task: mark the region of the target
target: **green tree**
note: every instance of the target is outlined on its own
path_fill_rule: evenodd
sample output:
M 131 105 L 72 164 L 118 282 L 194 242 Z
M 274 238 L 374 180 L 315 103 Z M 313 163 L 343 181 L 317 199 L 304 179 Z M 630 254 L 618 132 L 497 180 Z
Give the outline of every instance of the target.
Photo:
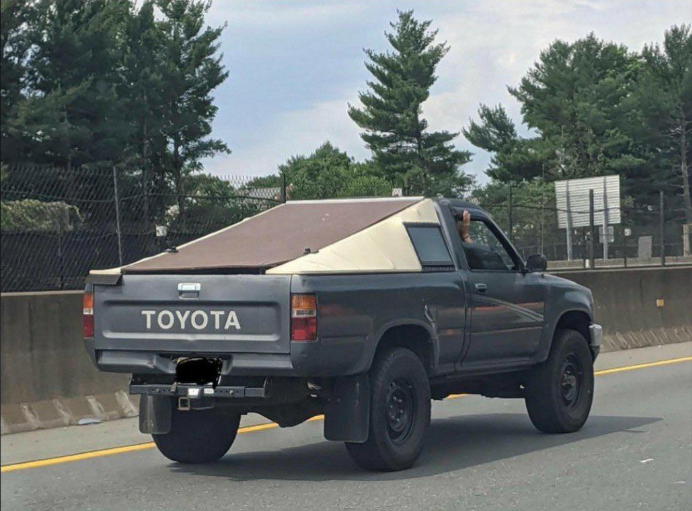
M 214 28 L 205 26 L 205 16 L 211 5 L 206 1 L 169 0 L 156 0 L 156 6 L 161 10 L 162 18 L 158 24 L 162 35 L 161 78 L 164 85 L 161 99 L 162 139 L 166 145 L 157 147 L 154 157 L 157 165 L 163 168 L 170 167 L 181 215 L 185 214 L 184 185 L 189 174 L 202 168 L 201 159 L 219 153 L 230 153 L 228 147 L 221 140 L 210 138 L 212 122 L 218 109 L 214 104 L 212 93 L 228 76 L 221 62 L 222 56 L 218 53 L 220 36 L 224 27 Z
M 25 140 L 26 152 L 23 156 L 27 162 L 59 164 L 68 168 L 85 164 L 111 163 L 119 159 L 127 131 L 115 88 L 120 57 L 123 21 L 127 16 L 129 5 L 126 0 L 40 0 L 36 6 L 36 18 L 28 27 L 27 36 L 31 46 L 30 71 L 27 78 L 28 95 L 20 105 L 9 131 Z
M 26 86 L 27 70 L 27 62 L 30 46 L 27 36 L 27 25 L 32 22 L 36 14 L 31 3 L 21 0 L 2 0 L 0 4 L 1 15 L 0 20 L 0 35 L 1 45 L 0 52 L 2 73 L 0 75 L 0 150 L 3 162 L 15 161 L 18 153 L 21 140 L 10 133 L 10 127 L 11 119 L 17 115 L 17 108 L 23 97 L 22 89 Z
M 121 77 L 118 92 L 129 128 L 130 136 L 124 151 L 128 159 L 126 167 L 137 174 L 143 199 L 142 219 L 147 223 L 156 212 L 160 212 L 162 204 L 158 201 L 156 211 L 151 211 L 150 196 L 154 191 L 155 196 L 165 191 L 165 175 L 160 168 L 154 168 L 152 155 L 155 148 L 166 147 L 162 135 L 162 92 L 164 88 L 161 72 L 162 36 L 154 16 L 154 4 L 152 0 L 147 0 L 136 10 L 132 10 L 125 23 L 121 73 Z M 154 172 L 158 170 L 160 174 L 157 180 Z
M 628 101 L 631 109 L 630 122 L 631 136 L 642 148 L 647 171 L 642 180 L 642 187 L 649 187 L 654 195 L 662 188 L 681 192 L 686 221 L 692 224 L 692 203 L 690 192 L 692 161 L 692 34 L 690 25 L 673 26 L 666 32 L 662 46 L 657 44 L 647 45 L 642 52 L 643 67 L 635 92 Z
M 486 174 L 492 179 L 504 183 L 513 182 L 517 183 L 544 175 L 546 163 L 551 157 L 552 146 L 544 142 L 540 137 L 525 139 L 518 137 L 515 125 L 502 106 L 490 107 L 482 104 L 479 109 L 479 122 L 471 121 L 468 128 L 464 128 L 462 131 L 467 140 L 477 147 L 491 153 L 491 162 Z
M 328 141 L 308 156 L 293 156 L 286 163 L 279 166 L 280 173 L 284 175 L 289 186 L 289 199 L 319 199 L 349 197 L 382 196 L 391 196 L 392 187 L 388 181 L 374 173 L 371 165 L 357 163 L 344 152 L 336 148 Z
M 624 46 L 602 41 L 592 34 L 573 43 L 557 41 L 541 54 L 539 60 L 521 81 L 519 87 L 510 87 L 509 92 L 522 103 L 523 121 L 531 128 L 538 132 L 543 141 L 551 145 L 553 158 L 550 173 L 555 178 L 565 179 L 631 172 L 639 168 L 642 162 L 632 151 L 631 140 L 622 128 L 627 113 L 622 101 L 631 93 L 638 68 L 637 57 L 629 53 Z
M 413 11 L 398 12 L 398 22 L 390 23 L 393 33 L 386 33 L 386 38 L 394 51 L 380 53 L 366 49 L 368 60 L 366 67 L 374 79 L 368 82 L 369 91 L 358 94 L 362 108 L 349 105 L 348 114 L 364 132 L 360 135 L 374 155 L 372 160 L 385 176 L 395 183 L 405 184 L 414 193 L 434 194 L 440 188 L 449 189 L 453 186 L 465 189 L 471 182 L 459 169 L 470 160 L 470 152 L 456 150 L 451 142 L 458 134 L 445 131 L 433 132 L 428 131 L 428 123 L 422 116 L 422 105 L 429 97 L 430 89 L 437 79 L 435 72 L 437 66 L 450 48 L 444 43 L 435 43 L 437 32 L 430 30 L 431 21 L 419 21 L 414 18 Z M 436 180 L 442 181 L 443 186 L 435 185 Z

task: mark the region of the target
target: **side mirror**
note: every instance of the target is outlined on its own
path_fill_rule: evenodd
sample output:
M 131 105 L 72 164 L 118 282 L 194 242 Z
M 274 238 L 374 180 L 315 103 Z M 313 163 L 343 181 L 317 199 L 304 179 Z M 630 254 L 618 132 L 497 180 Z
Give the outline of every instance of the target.
M 526 265 L 529 272 L 544 272 L 547 268 L 547 260 L 545 256 L 541 254 L 531 254 L 526 261 Z

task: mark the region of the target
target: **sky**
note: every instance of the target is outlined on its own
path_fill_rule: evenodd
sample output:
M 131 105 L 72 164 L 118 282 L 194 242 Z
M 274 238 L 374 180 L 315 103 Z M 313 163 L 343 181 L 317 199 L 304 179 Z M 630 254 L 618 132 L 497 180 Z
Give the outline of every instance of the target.
M 207 171 L 219 176 L 255 176 L 271 174 L 292 155 L 309 154 L 327 140 L 361 161 L 370 156 L 355 124 L 347 115 L 348 104 L 358 104 L 358 92 L 366 89 L 365 47 L 384 52 L 389 47 L 383 35 L 400 10 L 413 9 L 417 18 L 432 20 L 432 28 L 439 30 L 438 41 L 446 41 L 451 49 L 436 69 L 439 78 L 422 110 L 431 130 L 459 131 L 477 116 L 478 104 L 503 105 L 518 125 L 521 121 L 519 105 L 507 92 L 507 85 L 516 85 L 538 58 L 541 51 L 557 38 L 571 42 L 592 32 L 599 38 L 624 44 L 633 51 L 653 42 L 661 42 L 665 30 L 674 24 L 692 23 L 692 0 L 594 0 L 318 1 L 266 1 L 214 0 L 206 21 L 213 26 L 227 24 L 220 41 L 223 63 L 231 75 L 214 93 L 218 112 L 213 124 L 213 136 L 226 142 L 233 152 L 229 155 L 218 155 L 203 162 Z M 483 184 L 490 155 L 470 145 L 461 134 L 455 140 L 456 147 L 473 151 L 473 160 L 461 168 Z

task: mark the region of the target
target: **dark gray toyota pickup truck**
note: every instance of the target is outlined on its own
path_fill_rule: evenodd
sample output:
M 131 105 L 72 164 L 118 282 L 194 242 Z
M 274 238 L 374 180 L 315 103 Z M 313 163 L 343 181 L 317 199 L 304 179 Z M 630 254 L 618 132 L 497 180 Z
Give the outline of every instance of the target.
M 523 260 L 489 215 L 472 203 L 445 199 L 395 198 L 315 201 L 291 201 L 195 241 L 123 267 L 90 272 L 84 299 L 84 337 L 87 351 L 99 370 L 131 374 L 130 392 L 140 395 L 140 425 L 167 458 L 184 463 L 212 462 L 222 457 L 234 442 L 241 416 L 254 411 L 287 428 L 324 413 L 324 435 L 328 440 L 343 441 L 356 464 L 371 470 L 400 470 L 410 467 L 420 455 L 431 416 L 431 401 L 459 393 L 525 400 L 530 420 L 543 433 L 568 433 L 581 429 L 589 414 L 594 392 L 593 364 L 601 342 L 601 327 L 594 322 L 592 292 L 578 284 L 545 273 L 546 259 L 538 254 Z

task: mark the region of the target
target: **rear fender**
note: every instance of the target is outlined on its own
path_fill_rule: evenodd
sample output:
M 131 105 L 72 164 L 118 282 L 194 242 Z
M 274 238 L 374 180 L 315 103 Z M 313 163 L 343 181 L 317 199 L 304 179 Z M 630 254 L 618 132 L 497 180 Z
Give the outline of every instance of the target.
M 394 328 L 399 327 L 415 326 L 424 329 L 427 333 L 428 338 L 427 340 L 430 344 L 425 347 L 430 349 L 430 362 L 429 367 L 424 367 L 429 374 L 435 374 L 439 365 L 439 357 L 440 349 L 438 336 L 436 330 L 436 326 L 434 322 L 428 323 L 424 321 L 415 319 L 401 319 L 386 323 L 379 330 L 376 337 L 377 341 L 369 355 L 367 370 L 371 367 L 378 349 L 387 333 Z

